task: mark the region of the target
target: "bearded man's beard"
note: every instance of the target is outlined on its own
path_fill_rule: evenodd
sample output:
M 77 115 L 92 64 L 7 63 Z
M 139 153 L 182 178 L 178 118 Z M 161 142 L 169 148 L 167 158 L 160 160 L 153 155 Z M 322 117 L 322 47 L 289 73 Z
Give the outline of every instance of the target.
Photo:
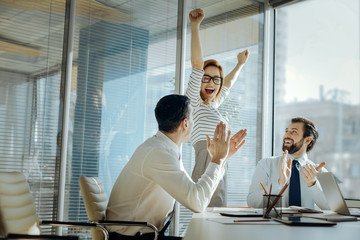
M 294 143 L 290 146 L 289 147 L 285 147 L 284 141 L 283 144 L 282 149 L 283 151 L 288 150 L 288 153 L 291 154 L 292 154 L 300 150 L 304 142 L 304 138 L 302 138 L 302 140 L 296 143 Z

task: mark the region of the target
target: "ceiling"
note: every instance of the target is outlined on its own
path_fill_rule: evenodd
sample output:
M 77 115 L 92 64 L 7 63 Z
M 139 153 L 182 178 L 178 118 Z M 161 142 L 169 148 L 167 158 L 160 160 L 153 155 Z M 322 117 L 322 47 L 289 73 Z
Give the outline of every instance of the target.
M 25 74 L 32 76 L 59 69 L 61 65 L 65 18 L 65 0 L 0 0 L 0 71 Z M 76 14 L 74 36 L 74 60 L 77 61 L 78 43 L 80 30 L 100 21 L 105 21 L 117 24 L 128 24 L 134 27 L 149 30 L 150 36 L 158 36 L 172 31 L 176 35 L 178 0 L 139 0 L 135 1 L 117 0 L 76 0 Z M 251 0 L 226 0 L 220 2 L 216 0 L 203 0 L 199 1 L 187 1 L 186 8 L 188 13 L 193 8 L 202 7 L 206 13 L 206 20 L 209 24 L 212 19 L 219 19 L 227 13 L 253 5 L 255 1 Z

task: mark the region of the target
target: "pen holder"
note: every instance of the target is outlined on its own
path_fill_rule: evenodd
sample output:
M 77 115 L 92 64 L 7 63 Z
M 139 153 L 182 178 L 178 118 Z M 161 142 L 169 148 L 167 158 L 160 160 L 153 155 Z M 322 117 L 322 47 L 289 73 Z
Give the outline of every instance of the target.
M 281 218 L 282 214 L 282 196 L 280 195 L 268 195 L 264 194 L 263 197 L 263 218 Z

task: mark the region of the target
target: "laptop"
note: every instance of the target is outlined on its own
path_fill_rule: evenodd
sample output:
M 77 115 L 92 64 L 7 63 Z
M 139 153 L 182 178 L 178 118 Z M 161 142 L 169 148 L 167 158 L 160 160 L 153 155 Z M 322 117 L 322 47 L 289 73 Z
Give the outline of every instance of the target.
M 341 191 L 338 185 L 334 176 L 331 172 L 321 172 L 317 174 L 317 179 L 318 179 L 320 183 L 329 206 L 332 211 L 337 213 L 338 214 L 347 216 L 351 216 L 360 217 L 360 211 L 355 211 L 349 210 L 349 209 L 345 201 Z

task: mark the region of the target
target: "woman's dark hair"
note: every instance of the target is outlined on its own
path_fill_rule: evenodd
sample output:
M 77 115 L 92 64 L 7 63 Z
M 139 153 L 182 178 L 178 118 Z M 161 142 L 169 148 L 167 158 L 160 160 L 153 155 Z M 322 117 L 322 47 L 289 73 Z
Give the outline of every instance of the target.
M 319 134 L 315 125 L 313 122 L 305 118 L 301 117 L 296 117 L 291 120 L 292 123 L 296 123 L 300 122 L 304 123 L 304 133 L 303 138 L 309 137 L 309 136 L 313 139 L 307 147 L 306 152 L 310 152 L 316 143 L 317 140 L 319 136 Z
M 171 133 L 177 129 L 180 124 L 180 122 L 186 118 L 189 118 L 190 110 L 189 105 L 190 107 L 190 99 L 182 95 L 172 94 L 163 97 L 159 100 L 156 106 L 155 111 L 155 115 L 158 125 L 159 130 Z

